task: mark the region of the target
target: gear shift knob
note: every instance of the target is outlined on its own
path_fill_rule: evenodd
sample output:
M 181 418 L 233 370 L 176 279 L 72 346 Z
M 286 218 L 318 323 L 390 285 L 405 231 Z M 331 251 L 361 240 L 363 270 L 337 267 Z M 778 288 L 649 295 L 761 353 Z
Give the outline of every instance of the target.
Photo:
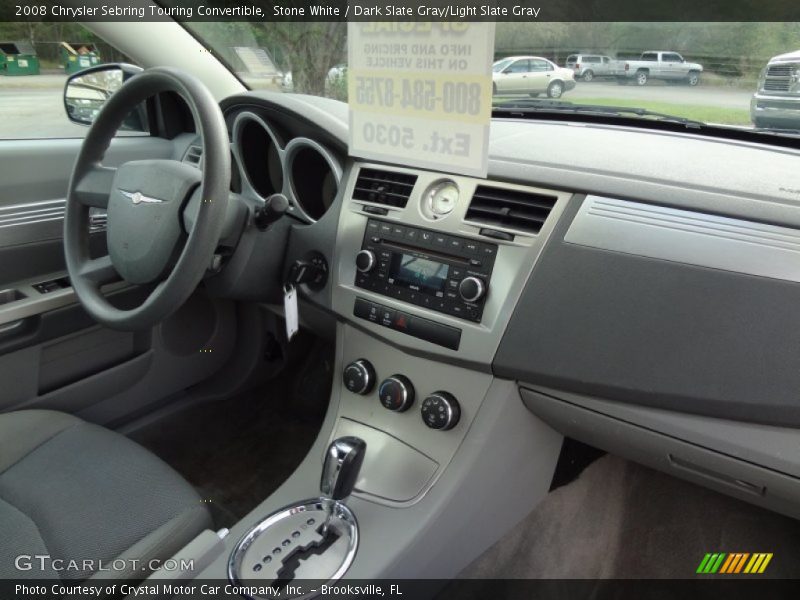
M 338 502 L 348 497 L 352 492 L 358 477 L 364 458 L 366 450 L 366 442 L 360 438 L 349 436 L 339 438 L 333 441 L 328 448 L 325 457 L 320 485 L 322 495 Z

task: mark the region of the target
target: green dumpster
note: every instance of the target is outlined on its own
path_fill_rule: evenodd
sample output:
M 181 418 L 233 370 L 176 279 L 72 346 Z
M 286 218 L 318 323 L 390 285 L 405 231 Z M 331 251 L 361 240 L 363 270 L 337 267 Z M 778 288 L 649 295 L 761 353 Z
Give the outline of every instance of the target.
M 35 75 L 39 74 L 40 70 L 39 60 L 33 48 L 30 44 L 23 42 L 0 42 L 0 75 L 12 76 Z
M 97 49 L 94 44 L 87 42 L 77 42 L 73 43 L 61 42 L 60 55 L 60 61 L 67 75 L 96 65 L 102 62 Z

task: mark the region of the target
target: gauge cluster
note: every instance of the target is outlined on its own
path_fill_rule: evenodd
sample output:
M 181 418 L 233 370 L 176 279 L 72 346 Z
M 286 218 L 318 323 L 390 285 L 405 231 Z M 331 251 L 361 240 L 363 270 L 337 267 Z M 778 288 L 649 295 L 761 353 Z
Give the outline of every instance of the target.
M 303 136 L 291 137 L 280 127 L 252 111 L 245 110 L 235 115 L 230 123 L 233 153 L 235 158 L 234 167 L 239 169 L 241 182 L 242 193 L 265 200 L 273 194 L 283 194 L 289 200 L 289 213 L 304 222 L 312 223 L 320 219 L 332 205 L 338 193 L 342 175 L 342 167 L 340 159 L 336 153 L 317 141 Z

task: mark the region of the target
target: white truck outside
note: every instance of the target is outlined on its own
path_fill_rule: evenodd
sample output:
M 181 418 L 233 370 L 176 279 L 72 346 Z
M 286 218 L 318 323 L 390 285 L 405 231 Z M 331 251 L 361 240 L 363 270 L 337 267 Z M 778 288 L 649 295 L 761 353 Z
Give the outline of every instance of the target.
M 643 52 L 639 60 L 629 60 L 615 61 L 611 71 L 621 85 L 632 81 L 641 86 L 646 84 L 652 79 L 684 83 L 695 87 L 699 82 L 703 68 L 702 64 L 687 62 L 678 52 L 666 51 L 649 51 Z

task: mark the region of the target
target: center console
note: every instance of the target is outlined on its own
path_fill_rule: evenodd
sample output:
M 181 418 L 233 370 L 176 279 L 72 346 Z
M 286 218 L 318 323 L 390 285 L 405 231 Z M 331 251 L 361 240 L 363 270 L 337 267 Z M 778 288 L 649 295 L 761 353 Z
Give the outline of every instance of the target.
M 506 182 L 502 183 L 358 161 L 346 171 L 339 195 L 334 255 L 329 257 L 329 283 L 315 297 L 337 316 L 335 376 L 327 417 L 318 438 L 302 464 L 280 488 L 233 529 L 225 541 L 228 563 L 221 558 L 207 570 L 215 577 L 224 565 L 235 582 L 278 580 L 290 573 L 302 579 L 450 578 L 528 512 L 547 491 L 561 444 L 561 436 L 536 418 L 522 405 L 515 382 L 495 379 L 490 366 L 515 306 L 569 194 Z M 363 463 L 354 478 L 346 505 L 329 503 L 316 483 L 330 470 L 328 452 L 344 439 L 364 442 Z M 510 477 L 504 465 L 529 465 Z M 319 519 L 329 519 L 331 529 L 319 528 Z M 332 219 L 317 224 L 331 227 Z
M 338 334 L 343 343 L 342 362 L 338 364 L 341 386 L 337 420 L 330 439 L 350 434 L 366 440 L 370 448 L 354 495 L 388 506 L 407 506 L 419 501 L 444 473 L 470 429 L 492 384 L 491 362 L 522 289 L 569 195 L 549 190 L 376 164 L 356 163 L 349 174 L 342 201 L 333 267 L 332 307 L 344 322 Z

